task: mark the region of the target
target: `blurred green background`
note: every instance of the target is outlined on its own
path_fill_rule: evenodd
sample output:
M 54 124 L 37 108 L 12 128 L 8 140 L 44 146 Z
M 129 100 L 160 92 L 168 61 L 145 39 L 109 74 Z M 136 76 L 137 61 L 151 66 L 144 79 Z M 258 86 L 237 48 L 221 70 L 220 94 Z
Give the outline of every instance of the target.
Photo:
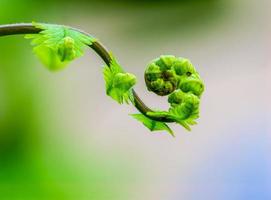
M 134 108 L 118 105 L 105 95 L 101 66 L 103 62 L 91 51 L 63 71 L 51 74 L 42 66 L 31 52 L 30 43 L 21 36 L 6 37 L 0 38 L 0 200 L 78 200 L 127 199 L 131 200 L 148 199 L 192 199 L 270 199 L 270 135 L 270 128 L 268 124 L 270 92 L 267 81 L 270 70 L 270 2 L 266 0 L 177 0 L 163 1 L 147 0 L 60 1 L 0 0 L 0 24 L 35 21 L 70 25 L 85 30 L 100 39 L 116 56 L 127 71 L 134 73 L 139 77 L 137 89 L 147 104 L 154 107 L 166 108 L 166 100 L 148 93 L 145 88 L 143 74 L 146 63 L 162 54 L 173 54 L 177 56 L 188 57 L 196 66 L 206 84 L 206 91 L 203 97 L 202 114 L 198 125 L 194 127 L 192 133 L 188 133 L 180 127 L 174 126 L 178 138 L 174 139 L 164 133 L 152 134 L 126 114 L 136 112 Z

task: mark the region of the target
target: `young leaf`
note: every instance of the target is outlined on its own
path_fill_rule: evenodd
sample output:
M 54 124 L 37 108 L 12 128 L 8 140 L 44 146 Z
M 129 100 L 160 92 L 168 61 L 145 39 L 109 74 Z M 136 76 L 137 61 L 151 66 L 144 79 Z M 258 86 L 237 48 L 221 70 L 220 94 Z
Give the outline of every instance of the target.
M 117 62 L 113 56 L 109 67 L 107 66 L 104 67 L 103 71 L 106 88 L 106 94 L 111 97 L 119 103 L 121 104 L 124 102 L 128 104 L 130 100 L 132 103 L 133 101 L 133 95 L 131 89 L 135 84 L 136 82 L 136 78 L 133 74 L 127 73 L 125 73 L 121 67 Z
M 191 131 L 191 129 L 189 125 L 195 125 L 196 123 L 195 118 L 196 120 L 199 116 L 199 101 L 195 95 L 191 94 L 186 94 L 186 98 L 183 103 L 179 104 L 172 104 L 175 106 L 170 107 L 169 111 L 162 111 L 148 112 L 147 115 L 151 117 L 159 117 L 161 118 L 166 117 L 170 119 L 183 126 L 186 130 Z
M 164 111 L 156 111 L 154 112 L 147 112 L 147 115 L 151 117 L 157 117 L 161 118 L 166 117 L 173 120 L 174 121 L 179 124 L 183 126 L 186 130 L 191 131 L 191 129 L 188 124 L 192 125 L 193 122 L 194 124 L 197 123 L 193 121 L 189 121 L 189 124 L 186 120 L 179 118 L 181 117 L 170 112 Z
M 149 118 L 142 114 L 131 114 L 132 118 L 133 117 L 144 124 L 150 131 L 159 131 L 164 130 L 168 132 L 174 137 L 174 135 L 173 131 L 169 128 L 167 124 L 163 122 L 155 121 Z
M 84 51 L 84 47 L 92 44 L 95 40 L 94 38 L 85 35 L 77 31 L 65 26 L 54 25 L 42 24 L 32 23 L 36 27 L 42 29 L 41 33 L 35 34 L 28 34 L 24 37 L 27 39 L 32 39 L 31 44 L 35 46 L 33 49 L 35 53 L 40 60 L 48 69 L 53 71 L 57 70 L 62 69 L 69 63 L 73 60 L 83 55 Z

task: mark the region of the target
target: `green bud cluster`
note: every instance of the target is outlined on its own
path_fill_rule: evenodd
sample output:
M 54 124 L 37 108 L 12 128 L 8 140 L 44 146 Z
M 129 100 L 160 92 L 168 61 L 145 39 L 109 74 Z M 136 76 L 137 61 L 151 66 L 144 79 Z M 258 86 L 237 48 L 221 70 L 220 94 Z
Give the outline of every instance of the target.
M 179 78 L 177 76 L 175 71 L 172 67 L 172 61 L 173 61 L 175 57 L 173 56 L 161 56 L 161 58 L 155 60 L 148 65 L 146 70 L 145 73 L 145 80 L 148 90 L 153 92 L 157 94 L 157 95 L 164 96 L 169 94 L 176 90 L 179 82 Z
M 148 90 L 153 92 L 161 96 L 169 95 L 168 98 L 168 102 L 170 103 L 170 107 L 167 115 L 169 115 L 176 119 L 177 122 L 182 124 L 186 123 L 191 125 L 194 123 L 194 119 L 198 118 L 199 112 L 200 97 L 204 90 L 204 84 L 195 68 L 189 60 L 184 58 L 178 58 L 174 56 L 168 55 L 163 55 L 158 58 L 152 61 L 147 67 L 145 71 L 145 80 Z
M 199 107 L 200 101 L 199 97 L 190 92 L 186 93 L 180 90 L 177 90 L 170 94 L 168 98 L 168 102 L 170 103 L 171 107 L 169 110 L 170 113 L 176 115 L 180 120 L 184 120 L 190 118 L 191 118 L 195 119 L 199 117 Z
M 182 58 L 178 58 L 174 56 L 168 55 L 164 55 L 159 58 L 152 61 L 147 67 L 145 71 L 145 80 L 148 90 L 153 92 L 161 96 L 169 95 L 170 94 L 178 88 L 184 92 L 191 92 L 197 96 L 201 95 L 204 89 L 203 83 L 198 73 L 195 68 L 189 60 Z

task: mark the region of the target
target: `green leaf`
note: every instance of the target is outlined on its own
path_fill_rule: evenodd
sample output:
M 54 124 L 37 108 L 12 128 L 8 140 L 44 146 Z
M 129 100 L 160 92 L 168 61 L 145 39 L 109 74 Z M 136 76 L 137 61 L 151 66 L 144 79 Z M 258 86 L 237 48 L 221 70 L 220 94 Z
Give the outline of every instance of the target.
M 197 124 L 195 120 L 196 119 L 200 116 L 198 116 L 199 111 L 198 107 L 198 103 L 196 101 L 196 104 L 190 104 L 186 102 L 186 103 L 181 104 L 174 107 L 171 107 L 168 112 L 166 111 L 162 111 L 148 112 L 147 115 L 151 117 L 167 118 L 171 119 L 185 128 L 186 130 L 191 131 L 191 129 L 189 125 L 193 125 Z
M 109 67 L 105 65 L 103 71 L 106 89 L 106 94 L 111 97 L 119 103 L 121 104 L 125 102 L 125 103 L 129 104 L 129 101 L 134 102 L 134 99 L 131 88 L 135 85 L 136 81 L 136 77 L 132 74 L 128 73 L 125 73 L 124 71 L 113 56 Z
M 90 36 L 85 35 L 77 31 L 65 26 L 55 25 L 42 24 L 32 23 L 37 28 L 43 29 L 40 33 L 36 34 L 28 34 L 24 37 L 27 39 L 32 39 L 31 43 L 34 47 L 34 52 L 40 60 L 48 69 L 53 71 L 57 70 L 62 69 L 68 65 L 73 60 L 82 56 L 84 52 L 84 48 L 88 45 L 90 45 L 96 40 Z
M 173 131 L 169 128 L 167 124 L 163 122 L 155 121 L 149 118 L 142 114 L 131 114 L 132 118 L 133 117 L 144 124 L 150 131 L 160 131 L 164 130 L 168 132 L 174 137 L 174 135 Z
M 193 122 L 194 124 L 197 122 L 192 121 L 188 121 L 191 123 L 189 123 L 185 120 L 181 119 L 180 116 L 174 114 L 170 112 L 164 111 L 156 111 L 154 112 L 147 112 L 147 115 L 151 117 L 167 118 L 171 119 L 177 123 L 183 126 L 186 130 L 191 131 L 191 129 L 188 124 L 192 125 Z

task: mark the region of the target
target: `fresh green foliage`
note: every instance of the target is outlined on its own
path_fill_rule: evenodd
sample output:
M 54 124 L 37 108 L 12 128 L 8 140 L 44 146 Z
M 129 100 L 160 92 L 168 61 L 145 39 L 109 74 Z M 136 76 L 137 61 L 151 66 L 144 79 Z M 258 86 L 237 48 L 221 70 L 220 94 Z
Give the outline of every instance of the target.
M 69 27 L 58 25 L 43 24 L 33 23 L 29 30 L 33 30 L 33 34 L 27 34 L 24 38 L 31 39 L 34 46 L 34 52 L 45 66 L 51 71 L 62 69 L 69 63 L 75 59 L 83 55 L 85 46 L 90 46 L 108 63 L 103 69 L 104 81 L 105 79 L 106 94 L 115 100 L 120 104 L 131 102 L 142 114 L 132 114 L 134 118 L 143 123 L 146 127 L 152 131 L 156 131 L 165 130 L 174 136 L 173 132 L 166 123 L 170 122 L 174 122 L 181 125 L 186 129 L 190 131 L 190 126 L 196 124 L 196 120 L 199 116 L 200 99 L 204 89 L 204 85 L 197 70 L 189 60 L 184 58 L 180 58 L 170 55 L 163 55 L 149 63 L 145 71 L 144 77 L 148 90 L 160 96 L 168 96 L 168 103 L 171 105 L 167 111 L 153 111 L 149 108 L 141 101 L 132 88 L 136 83 L 136 77 L 132 74 L 125 72 L 112 55 L 109 56 L 107 51 L 98 43 L 93 44 L 96 40 L 92 37 L 78 30 Z M 16 29 L 12 29 L 16 34 L 17 29 L 20 25 Z M 5 25 L 3 30 L 8 29 Z M 22 26 L 25 30 L 25 24 L 20 26 Z
M 145 115 L 141 114 L 137 114 L 131 115 L 136 119 L 141 122 L 152 131 L 166 130 L 173 136 L 173 132 L 164 122 L 156 121 L 150 118 L 167 118 L 181 125 L 187 130 L 191 130 L 190 125 L 196 124 L 195 120 L 199 117 L 199 109 L 200 97 L 204 89 L 204 85 L 198 73 L 195 68 L 189 60 L 169 55 L 162 55 L 161 57 L 154 60 L 148 65 L 145 74 L 145 80 L 148 90 L 153 92 L 161 96 L 169 95 L 168 100 L 170 107 L 167 111 L 161 111 L 149 112 Z M 38 24 L 34 23 L 34 26 L 42 30 L 39 34 L 29 34 L 25 37 L 31 39 L 34 46 L 34 51 L 44 65 L 51 70 L 58 70 L 63 68 L 71 61 L 83 55 L 84 47 L 93 43 L 95 39 L 68 27 L 56 25 Z M 126 73 L 118 63 L 115 58 L 111 54 L 111 61 L 109 66 L 104 66 L 103 71 L 106 89 L 106 94 L 114 99 L 120 104 L 132 102 L 134 105 L 134 98 L 132 88 L 136 83 L 136 77 L 132 74 Z
M 73 60 L 83 55 L 85 46 L 90 45 L 95 41 L 95 39 L 70 28 L 65 26 L 42 24 L 32 23 L 36 28 L 40 28 L 42 31 L 37 34 L 29 34 L 24 37 L 28 39 L 32 39 L 32 45 L 34 45 L 34 51 L 37 56 L 41 61 L 48 69 L 52 71 L 62 69 L 69 63 Z
M 139 121 L 143 123 L 146 127 L 152 131 L 166 130 L 173 135 L 173 131 L 168 126 L 165 122 L 156 121 L 152 119 L 153 117 L 160 118 L 167 118 L 181 125 L 186 129 L 190 131 L 191 130 L 190 125 L 196 124 L 195 120 L 199 117 L 199 109 L 200 97 L 204 89 L 203 83 L 199 75 L 194 67 L 189 60 L 172 56 L 162 56 L 158 59 L 156 59 L 151 63 L 149 64 L 145 73 L 145 80 L 149 91 L 150 90 L 161 96 L 169 95 L 168 100 L 170 107 L 168 111 L 163 111 L 147 112 L 146 115 L 140 114 L 133 114 L 132 116 Z M 106 85 L 106 93 L 119 103 L 121 104 L 124 102 L 129 103 L 129 101 L 133 101 L 132 88 L 136 82 L 136 78 L 133 74 L 125 73 L 124 71 L 113 56 L 109 67 L 107 66 L 104 67 L 104 77 Z
M 169 128 L 167 124 L 163 122 L 155 121 L 146 116 L 142 114 L 132 114 L 131 116 L 133 117 L 144 124 L 150 131 L 164 131 L 162 130 L 169 132 L 173 137 L 174 135 L 173 131 Z
M 120 104 L 124 103 L 124 102 L 128 104 L 130 100 L 133 104 L 134 100 L 132 92 L 132 88 L 136 83 L 136 77 L 132 74 L 124 72 L 124 71 L 113 56 L 110 57 L 112 57 L 111 61 L 110 66 L 104 66 L 103 72 L 104 76 L 105 83 L 106 89 L 106 94 L 110 96 Z

